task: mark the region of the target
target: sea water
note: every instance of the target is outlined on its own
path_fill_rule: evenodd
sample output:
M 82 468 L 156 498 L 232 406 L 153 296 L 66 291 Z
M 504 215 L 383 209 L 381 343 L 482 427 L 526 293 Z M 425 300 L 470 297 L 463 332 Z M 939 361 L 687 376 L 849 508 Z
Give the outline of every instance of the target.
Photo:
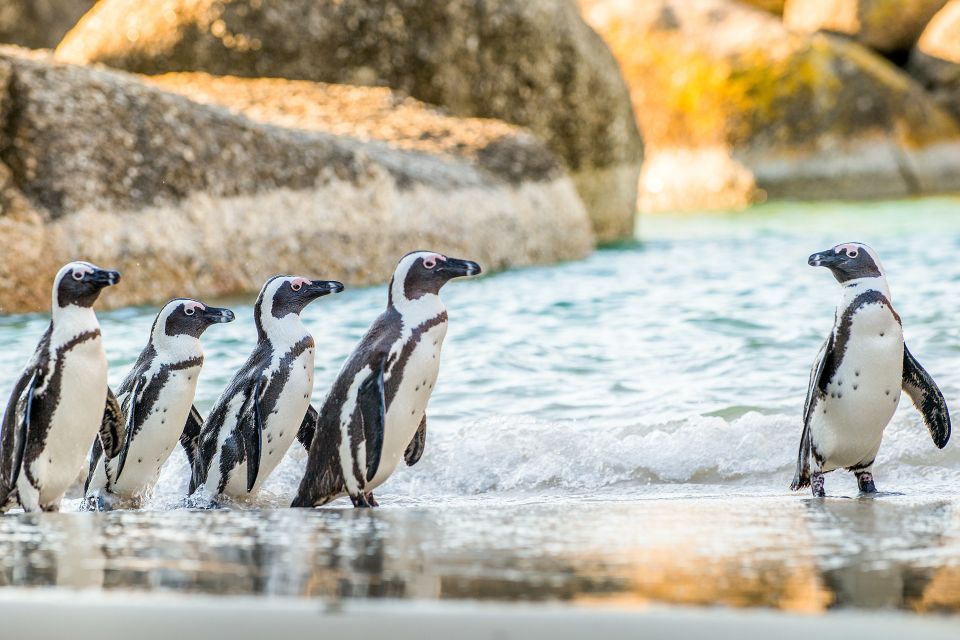
M 844 241 L 864 241 L 879 251 L 909 348 L 939 384 L 949 403 L 960 402 L 960 199 L 941 198 L 880 203 L 777 204 L 737 213 L 642 218 L 637 241 L 601 249 L 584 261 L 508 272 L 449 283 L 442 293 L 451 317 L 439 380 L 428 409 L 427 451 L 416 467 L 401 468 L 376 494 L 383 507 L 374 513 L 353 513 L 347 500 L 317 511 L 286 511 L 305 467 L 305 453 L 296 442 L 254 503 L 215 512 L 183 509 L 189 470 L 179 448 L 163 469 L 155 494 L 142 511 L 110 514 L 9 515 L 0 519 L 0 584 L 336 597 L 390 597 L 584 600 L 627 596 L 639 601 L 760 605 L 809 610 L 841 605 L 958 611 L 960 586 L 960 511 L 954 495 L 960 481 L 960 449 L 955 442 L 937 451 L 906 395 L 888 430 L 874 472 L 879 489 L 898 495 L 856 500 L 856 479 L 840 471 L 827 477 L 828 502 L 787 491 L 794 470 L 809 369 L 832 324 L 839 288 L 828 270 L 808 267 L 807 255 Z M 318 407 L 344 359 L 387 301 L 380 285 L 322 298 L 302 313 L 317 342 L 314 405 Z M 195 403 L 204 415 L 255 344 L 251 300 L 215 301 L 236 311 L 236 322 L 211 327 L 202 339 L 206 356 Z M 146 342 L 156 307 L 99 312 L 114 387 L 118 385 Z M 45 313 L 0 318 L 0 393 L 8 393 L 49 320 Z M 64 500 L 63 511 L 77 511 L 79 496 Z M 303 273 L 307 277 L 335 279 L 336 273 Z

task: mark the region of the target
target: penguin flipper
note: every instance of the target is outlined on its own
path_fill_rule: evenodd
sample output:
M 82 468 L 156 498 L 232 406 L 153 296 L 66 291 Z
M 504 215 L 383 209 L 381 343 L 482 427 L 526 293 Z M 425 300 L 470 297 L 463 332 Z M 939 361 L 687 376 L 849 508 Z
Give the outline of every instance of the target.
M 412 466 L 419 461 L 424 451 L 425 446 L 427 422 L 426 419 L 426 413 L 424 415 L 418 429 L 413 438 L 406 448 L 404 456 L 407 466 Z
M 358 393 L 358 402 L 362 424 L 363 435 L 366 453 L 366 481 L 371 481 L 375 476 L 378 470 L 381 458 L 386 416 L 384 375 L 386 362 L 386 358 L 382 356 L 366 380 L 361 384 Z
M 123 445 L 125 430 L 125 421 L 121 407 L 113 391 L 108 386 L 103 416 L 99 432 L 99 438 L 102 452 L 109 458 L 113 458 L 119 454 Z
M 197 454 L 197 449 L 204 420 L 194 405 L 192 405 L 184 426 L 184 429 L 179 438 L 180 443 L 186 454 L 191 470 L 194 468 Z
M 301 444 L 305 450 L 309 452 L 316 432 L 319 415 L 316 409 L 311 404 L 307 410 L 297 434 L 297 439 Z
M 803 429 L 798 453 L 797 466 L 793 480 L 790 486 L 791 490 L 796 491 L 809 486 L 811 477 L 810 464 L 812 445 L 810 438 L 810 421 L 817 402 L 820 384 L 828 357 L 833 347 L 833 332 L 821 346 L 814 366 L 811 371 L 804 408 L 803 421 Z
M 131 392 L 128 397 L 129 401 L 127 408 L 127 412 L 122 447 L 119 453 L 119 457 L 114 481 L 119 480 L 125 464 L 131 443 L 134 437 L 134 428 L 138 405 L 138 397 L 144 385 L 145 377 L 139 376 L 134 384 Z
M 40 373 L 37 369 L 28 368 L 23 373 L 14 388 L 3 420 L 2 431 L 0 435 L 0 447 L 2 447 L 2 466 L 0 478 L 0 502 L 5 502 L 10 493 L 16 486 L 21 469 L 31 420 L 33 395 Z
M 918 362 L 904 345 L 902 389 L 911 397 L 913 403 L 920 413 L 935 445 L 941 449 L 945 447 L 951 435 L 951 424 L 948 409 L 943 395 L 930 375 Z
M 252 491 L 258 476 L 262 449 L 263 427 L 264 423 L 260 401 L 263 389 L 263 378 L 258 378 L 252 394 L 252 425 L 247 427 L 247 433 L 243 433 L 243 429 L 241 428 L 246 461 L 247 479 L 246 489 L 248 493 Z M 242 427 L 250 424 L 250 420 L 244 420 Z

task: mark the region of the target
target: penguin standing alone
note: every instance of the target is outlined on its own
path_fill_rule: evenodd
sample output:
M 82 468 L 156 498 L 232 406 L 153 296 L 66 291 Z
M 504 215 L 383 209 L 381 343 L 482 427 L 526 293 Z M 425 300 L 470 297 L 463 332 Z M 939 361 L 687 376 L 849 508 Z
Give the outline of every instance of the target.
M 56 511 L 64 494 L 82 470 L 90 442 L 99 431 L 103 448 L 114 455 L 119 445 L 119 433 L 110 430 L 115 422 L 102 420 L 104 413 L 119 415 L 118 403 L 107 388 L 107 364 L 98 321 L 92 307 L 102 289 L 120 282 L 120 272 L 101 269 L 87 262 L 71 262 L 59 270 L 53 285 L 51 322 L 11 394 L 4 417 L 0 437 L 0 511 L 5 511 L 18 502 L 25 511 Z
M 190 494 L 200 489 L 206 497 L 226 496 L 243 499 L 255 493 L 281 460 L 296 436 L 308 410 L 312 391 L 314 366 L 314 339 L 303 324 L 299 315 L 310 302 L 322 296 L 343 291 L 343 284 L 333 281 L 309 280 L 301 277 L 275 276 L 265 283 L 253 308 L 258 337 L 257 346 L 215 403 L 206 422 L 201 425 L 198 414 L 191 412 L 182 441 L 192 468 Z
M 106 459 L 99 439 L 94 439 L 85 491 L 89 507 L 99 509 L 111 508 L 117 497 L 138 508 L 156 483 L 161 468 L 180 439 L 191 412 L 198 379 L 204 361 L 200 337 L 211 324 L 231 322 L 234 318 L 233 311 L 208 306 L 195 300 L 176 299 L 167 303 L 159 312 L 152 326 L 149 340 L 133 367 L 119 387 L 117 396 L 124 420 L 116 429 L 123 434 L 123 442 L 118 455 Z M 105 414 L 104 420 L 112 419 L 111 414 Z
M 447 257 L 433 252 L 417 251 L 406 255 L 400 260 L 390 284 L 387 308 L 371 326 L 342 368 L 320 411 L 315 425 L 305 422 L 298 437 L 309 452 L 305 471 L 292 507 L 310 507 L 322 505 L 346 493 L 356 507 L 378 506 L 371 492 L 392 474 L 401 458 L 409 465 L 415 464 L 423 453 L 426 435 L 426 407 L 438 375 L 441 349 L 447 328 L 447 312 L 439 296 L 439 289 L 452 278 L 479 274 L 482 270 L 476 262 Z
M 936 384 L 905 346 L 900 318 L 892 306 L 889 287 L 879 260 L 873 250 L 864 244 L 846 243 L 810 256 L 808 264 L 829 268 L 842 287 L 840 303 L 837 308 L 833 330 L 821 350 L 811 373 L 804 413 L 804 425 L 792 489 L 796 491 L 809 485 L 815 498 L 825 496 L 823 474 L 843 467 L 856 475 L 860 492 L 876 493 L 872 470 L 884 431 L 899 403 L 901 388 L 907 392 L 920 412 L 936 446 L 942 449 L 950 439 L 951 425 L 946 403 Z

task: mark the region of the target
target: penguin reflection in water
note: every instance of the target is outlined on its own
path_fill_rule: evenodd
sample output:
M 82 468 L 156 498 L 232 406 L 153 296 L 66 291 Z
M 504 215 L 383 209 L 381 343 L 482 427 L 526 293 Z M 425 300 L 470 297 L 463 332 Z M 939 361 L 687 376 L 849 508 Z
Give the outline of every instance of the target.
M 51 321 L 28 364 L 13 389 L 4 415 L 0 440 L 0 511 L 5 511 L 18 503 L 27 511 L 56 511 L 63 496 L 82 470 L 90 443 L 103 424 L 102 418 L 105 412 L 119 413 L 116 400 L 107 388 L 107 364 L 98 321 L 92 307 L 102 289 L 120 281 L 120 272 L 101 269 L 87 262 L 73 262 L 60 269 L 53 283 Z M 100 431 L 104 449 L 115 453 L 119 442 L 117 433 Z
M 880 446 L 883 433 L 898 405 L 901 389 L 907 392 L 920 412 L 936 446 L 943 449 L 950 437 L 951 425 L 944 398 L 934 381 L 905 346 L 900 318 L 892 306 L 890 292 L 881 264 L 874 251 L 864 244 L 846 243 L 810 256 L 809 265 L 828 267 L 843 288 L 833 330 L 821 349 L 811 374 L 804 412 L 804 423 L 795 477 L 790 488 L 797 490 L 809 486 L 816 497 L 824 497 L 824 473 L 843 468 L 855 473 L 861 493 L 876 493 L 872 467 Z
M 215 403 L 204 424 L 196 411 L 191 411 L 182 439 L 192 470 L 190 493 L 200 491 L 204 498 L 223 496 L 243 500 L 254 494 L 282 459 L 303 425 L 312 394 L 315 341 L 302 322 L 299 315 L 309 303 L 325 295 L 342 291 L 344 287 L 340 282 L 315 280 L 291 276 L 275 276 L 264 284 L 253 307 L 258 340 L 254 350 Z
M 432 252 L 419 251 L 408 254 L 400 260 L 390 284 L 387 309 L 377 318 L 343 366 L 318 415 L 314 429 L 305 420 L 303 441 L 309 452 L 306 469 L 292 507 L 312 507 L 325 504 L 347 493 L 356 507 L 378 506 L 371 492 L 390 477 L 402 456 L 408 465 L 416 464 L 423 452 L 426 436 L 426 407 L 438 375 L 441 349 L 447 328 L 447 312 L 439 296 L 440 288 L 452 278 L 480 274 L 478 263 L 448 257 Z
M 104 413 L 105 431 L 122 433 L 122 444 L 114 457 L 104 457 L 100 438 L 94 440 L 90 456 L 90 465 L 85 489 L 86 507 L 100 510 L 113 508 L 118 501 L 130 507 L 139 507 L 154 487 L 161 468 L 180 439 L 190 414 L 197 411 L 192 405 L 203 360 L 200 336 L 213 324 L 230 322 L 235 318 L 231 310 L 212 307 L 191 299 L 176 299 L 167 303 L 159 312 L 152 326 L 148 343 L 116 392 L 121 411 L 119 415 L 109 412 Z

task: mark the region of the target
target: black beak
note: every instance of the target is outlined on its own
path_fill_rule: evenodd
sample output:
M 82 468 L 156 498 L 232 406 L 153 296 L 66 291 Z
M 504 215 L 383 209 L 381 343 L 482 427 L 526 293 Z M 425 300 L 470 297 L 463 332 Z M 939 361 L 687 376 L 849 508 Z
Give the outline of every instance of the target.
M 101 288 L 117 284 L 121 278 L 120 272 L 112 270 L 95 269 L 93 273 L 88 276 L 88 280 Z
M 224 308 L 206 307 L 202 315 L 204 319 L 208 324 L 225 323 L 231 322 L 235 319 L 235 315 L 231 310 Z
M 477 275 L 482 272 L 480 265 L 472 261 L 453 258 L 447 258 L 445 262 L 441 262 L 438 266 L 437 270 L 451 278 Z
M 306 293 L 313 299 L 331 294 L 338 293 L 344 290 L 344 286 L 341 282 L 333 281 L 314 280 L 306 288 Z
M 808 265 L 816 267 L 821 266 L 830 268 L 840 263 L 843 257 L 843 255 L 836 252 L 832 249 L 812 254 L 808 259 Z

